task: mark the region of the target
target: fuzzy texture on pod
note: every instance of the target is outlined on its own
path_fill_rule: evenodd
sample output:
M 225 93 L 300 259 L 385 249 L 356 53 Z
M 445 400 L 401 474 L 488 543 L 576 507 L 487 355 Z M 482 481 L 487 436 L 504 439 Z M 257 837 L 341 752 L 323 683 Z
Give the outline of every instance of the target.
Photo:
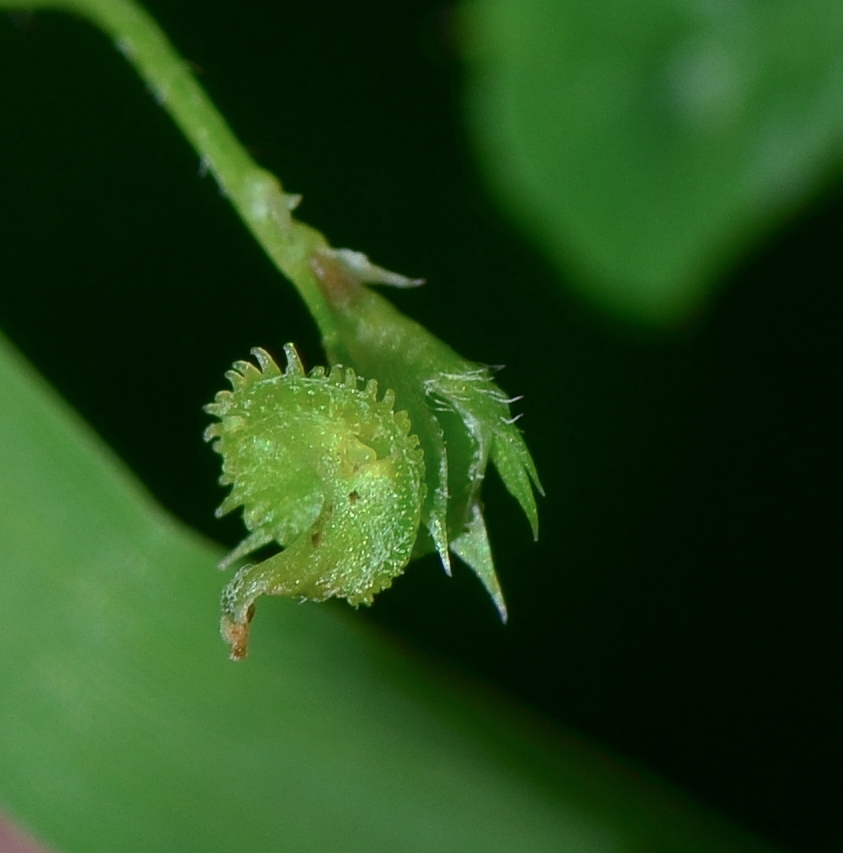
M 394 412 L 394 395 L 388 389 L 379 400 L 376 380 L 364 384 L 351 369 L 336 365 L 328 373 L 319 366 L 307 374 L 292 343 L 284 346 L 288 367 L 283 373 L 268 353 L 259 348 L 251 351 L 260 366 L 241 360 L 226 374 L 233 390 L 219 392 L 205 410 L 221 420 L 207 428 L 205 437 L 223 457 L 222 483 L 233 488 L 216 513 L 219 517 L 241 505 L 249 536 L 220 563 L 222 570 L 272 542 L 284 549 L 260 563 L 242 566 L 223 593 L 221 630 L 235 660 L 245 657 L 249 625 L 257 597 L 268 594 L 318 601 L 340 596 L 353 605 L 367 604 L 405 568 L 412 555 L 419 528 L 425 493 L 423 455 L 406 412 Z

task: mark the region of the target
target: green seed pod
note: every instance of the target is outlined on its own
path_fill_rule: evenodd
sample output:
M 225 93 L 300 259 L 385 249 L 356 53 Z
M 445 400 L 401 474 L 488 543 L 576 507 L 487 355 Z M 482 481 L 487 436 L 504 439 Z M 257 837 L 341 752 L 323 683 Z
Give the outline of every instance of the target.
M 329 373 L 319 367 L 306 374 L 294 346 L 286 345 L 287 368 L 283 373 L 264 349 L 251 350 L 261 368 L 241 360 L 226 374 L 234 390 L 220 392 L 205 410 L 221 420 L 207 428 L 205 437 L 223 457 L 222 482 L 233 489 L 217 511 L 218 517 L 241 505 L 249 536 L 220 563 L 223 570 L 259 548 L 274 543 L 284 549 L 260 563 L 242 567 L 222 594 L 222 633 L 235 660 L 244 657 L 255 600 L 264 593 L 318 601 L 333 597 L 346 598 L 351 604 L 370 603 L 375 593 L 390 585 L 409 563 L 417 536 L 425 490 L 423 455 L 405 412 L 394 412 L 394 394 L 388 390 L 379 401 L 376 380 L 364 385 L 351 369 L 334 366 Z

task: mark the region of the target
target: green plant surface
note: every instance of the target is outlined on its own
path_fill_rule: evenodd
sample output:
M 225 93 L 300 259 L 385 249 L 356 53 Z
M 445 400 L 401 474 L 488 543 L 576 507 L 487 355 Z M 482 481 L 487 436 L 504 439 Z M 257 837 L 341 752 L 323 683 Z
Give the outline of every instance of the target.
M 532 851 L 763 853 L 767 847 L 483 691 L 428 667 L 357 622 L 352 612 L 280 601 L 254 629 L 255 652 L 246 664 L 234 667 L 221 652 L 216 624 L 218 550 L 164 514 L 116 459 L 4 341 L 0 345 L 0 516 L 2 624 L 0 674 L 0 803 L 40 839 L 65 853 L 185 851 L 224 851 L 248 846 L 249 851 L 455 851 Z
M 538 244 L 568 282 L 596 304 L 636 323 L 679 324 L 703 306 L 725 268 L 840 167 L 843 144 L 843 5 L 833 0 L 799 2 L 686 2 L 682 0 L 478 0 L 466 6 L 466 50 L 469 60 L 467 102 L 481 159 L 490 182 L 506 210 Z

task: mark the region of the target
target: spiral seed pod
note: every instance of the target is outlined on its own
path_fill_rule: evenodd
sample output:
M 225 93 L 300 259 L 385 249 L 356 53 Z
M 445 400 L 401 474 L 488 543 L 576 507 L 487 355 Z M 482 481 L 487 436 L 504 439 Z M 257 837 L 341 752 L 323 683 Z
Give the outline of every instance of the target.
M 374 594 L 391 584 L 409 562 L 417 536 L 425 487 L 423 455 L 405 412 L 394 412 L 394 394 L 388 390 L 379 401 L 376 380 L 363 385 L 353 370 L 337 365 L 328 373 L 320 367 L 307 374 L 292 343 L 284 346 L 288 367 L 283 373 L 264 349 L 251 350 L 261 368 L 241 360 L 226 374 L 233 390 L 220 392 L 205 410 L 221 420 L 207 428 L 205 437 L 223 457 L 222 483 L 233 489 L 217 511 L 218 517 L 241 505 L 249 536 L 220 563 L 224 569 L 259 548 L 274 543 L 284 549 L 260 563 L 242 567 L 222 594 L 222 630 L 234 660 L 244 657 L 255 600 L 264 593 L 320 601 L 334 596 L 346 598 L 352 604 L 371 603 Z

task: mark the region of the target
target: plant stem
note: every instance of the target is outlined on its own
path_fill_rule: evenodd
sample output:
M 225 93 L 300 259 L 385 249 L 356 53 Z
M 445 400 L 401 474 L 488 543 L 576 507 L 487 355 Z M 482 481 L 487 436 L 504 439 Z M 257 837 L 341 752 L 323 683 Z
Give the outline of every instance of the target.
M 86 18 L 106 33 L 145 81 L 156 100 L 170 115 L 199 155 L 202 166 L 214 176 L 222 192 L 230 201 L 248 228 L 278 268 L 296 287 L 319 328 L 327 349 L 337 338 L 334 320 L 310 265 L 310 259 L 315 251 L 328 246 L 324 236 L 311 227 L 293 220 L 290 213 L 298 198 L 284 193 L 275 176 L 258 166 L 243 147 L 153 18 L 131 0 L 0 0 L 0 8 L 53 9 L 71 12 Z

